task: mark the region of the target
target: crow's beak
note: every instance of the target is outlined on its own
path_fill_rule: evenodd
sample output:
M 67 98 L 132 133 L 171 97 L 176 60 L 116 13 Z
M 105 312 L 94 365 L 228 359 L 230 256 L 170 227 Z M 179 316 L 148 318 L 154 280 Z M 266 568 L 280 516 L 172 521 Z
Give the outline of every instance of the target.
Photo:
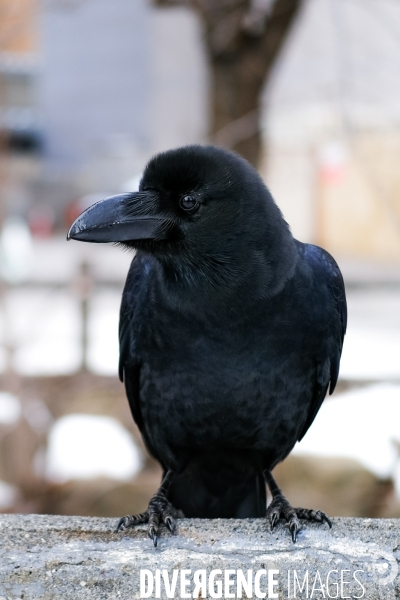
M 116 195 L 96 203 L 83 212 L 75 221 L 68 232 L 67 240 L 73 239 L 81 241 L 100 243 L 105 242 L 119 242 L 146 239 L 166 239 L 168 230 L 168 222 L 164 217 L 151 215 L 152 207 L 154 212 L 155 197 L 154 192 L 135 192 L 135 193 Z

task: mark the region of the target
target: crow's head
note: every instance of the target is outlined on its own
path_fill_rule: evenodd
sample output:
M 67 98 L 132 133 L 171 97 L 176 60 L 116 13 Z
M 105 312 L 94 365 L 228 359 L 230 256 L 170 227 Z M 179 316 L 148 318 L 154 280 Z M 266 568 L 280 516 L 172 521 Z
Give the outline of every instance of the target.
M 192 145 L 162 153 L 150 160 L 144 172 L 138 192 L 110 197 L 92 206 L 80 215 L 70 229 L 67 238 L 91 242 L 116 242 L 153 255 L 162 263 L 169 266 L 178 265 L 181 271 L 185 266 L 209 271 L 214 267 L 218 267 L 221 274 L 242 263 L 248 270 L 250 255 L 272 265 L 275 256 L 282 253 L 284 241 L 292 239 L 289 230 L 271 196 L 258 174 L 245 160 L 233 153 L 216 147 Z

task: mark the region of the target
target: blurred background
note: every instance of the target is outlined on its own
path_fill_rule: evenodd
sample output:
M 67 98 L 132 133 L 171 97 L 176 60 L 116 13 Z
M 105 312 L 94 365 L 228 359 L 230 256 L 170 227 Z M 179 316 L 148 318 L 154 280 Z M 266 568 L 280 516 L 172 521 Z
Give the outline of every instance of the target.
M 137 189 L 143 167 L 154 153 L 188 143 L 211 142 L 237 150 L 258 168 L 298 239 L 322 245 L 334 255 L 343 270 L 348 295 L 349 323 L 337 392 L 325 402 L 310 432 L 275 472 L 292 504 L 323 509 L 330 515 L 365 516 L 400 516 L 400 6 L 399 0 L 112 0 L 0 0 L 0 511 L 118 516 L 143 510 L 159 482 L 160 468 L 145 452 L 117 377 L 119 304 L 124 280 L 132 256 L 113 246 L 65 243 L 67 228 L 84 208 L 107 195 Z

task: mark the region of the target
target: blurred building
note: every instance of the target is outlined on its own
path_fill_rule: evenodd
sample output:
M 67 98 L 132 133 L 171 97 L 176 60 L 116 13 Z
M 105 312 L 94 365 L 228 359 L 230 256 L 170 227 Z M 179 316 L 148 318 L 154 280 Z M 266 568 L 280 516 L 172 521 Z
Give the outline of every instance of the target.
M 125 181 L 140 173 L 146 161 L 155 152 L 175 145 L 204 140 L 206 93 L 203 83 L 205 76 L 197 23 L 193 15 L 187 11 L 175 13 L 153 10 L 147 0 L 116 0 L 111 3 L 106 0 L 79 2 L 72 0 L 55 1 L 44 4 L 40 14 L 42 67 L 39 85 L 39 103 L 43 121 L 44 155 L 46 163 L 62 172 L 80 176 L 80 183 L 88 192 L 103 191 L 117 191 Z
M 35 95 L 36 91 L 38 74 L 37 45 L 38 40 L 35 22 L 34 5 L 32 0 L 19 0 L 15 2 L 8 0 L 0 0 L 0 217 L 4 217 L 11 211 L 17 214 L 27 211 L 32 199 L 28 186 L 37 172 L 37 163 L 31 159 L 40 148 L 40 126 Z
M 35 114 L 35 89 L 37 78 L 37 31 L 35 26 L 34 7 L 32 0 L 20 0 L 14 3 L 7 0 L 0 0 L 0 124 L 3 140 L 3 145 L 15 150 L 27 150 L 37 146 L 39 142 L 38 136 L 39 132 L 37 114 Z

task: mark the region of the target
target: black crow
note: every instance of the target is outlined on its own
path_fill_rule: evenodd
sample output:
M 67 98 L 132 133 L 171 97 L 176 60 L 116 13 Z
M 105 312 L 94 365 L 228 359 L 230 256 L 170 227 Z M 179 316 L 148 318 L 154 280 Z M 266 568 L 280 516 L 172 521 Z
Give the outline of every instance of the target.
M 120 314 L 120 378 L 124 381 L 131 411 L 150 453 L 160 462 L 164 472 L 161 486 L 143 514 L 122 517 L 117 530 L 148 522 L 148 532 L 156 546 L 159 523 L 165 523 L 173 533 L 177 516 L 209 518 L 236 518 L 268 516 L 272 529 L 281 517 L 287 520 L 294 542 L 302 519 L 331 523 L 323 512 L 291 507 L 271 475 L 272 469 L 285 458 L 310 427 L 329 388 L 332 394 L 337 380 L 346 320 L 346 301 L 342 276 L 334 259 L 321 248 L 295 240 L 263 181 L 252 167 L 238 155 L 216 147 L 193 145 L 159 154 L 147 163 L 138 192 L 111 197 L 90 207 L 73 223 L 67 238 L 91 242 L 116 242 L 136 250 L 124 288 Z M 265 481 L 273 495 L 267 511 Z

